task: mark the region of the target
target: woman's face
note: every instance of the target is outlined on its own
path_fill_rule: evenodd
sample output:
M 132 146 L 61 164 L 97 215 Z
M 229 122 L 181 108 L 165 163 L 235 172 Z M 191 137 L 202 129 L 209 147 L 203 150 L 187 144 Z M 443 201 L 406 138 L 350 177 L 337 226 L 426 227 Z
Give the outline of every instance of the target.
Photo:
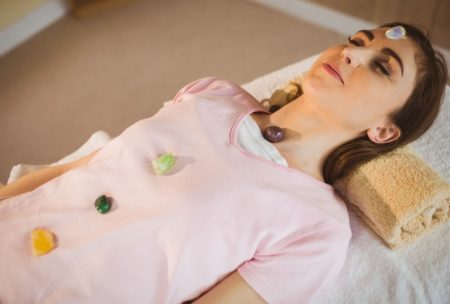
M 389 128 L 391 122 L 387 120 L 387 114 L 405 104 L 415 85 L 416 67 L 414 56 L 416 49 L 410 38 L 395 40 L 388 39 L 385 35 L 387 28 L 379 28 L 368 31 L 360 31 L 349 37 L 352 41 L 345 44 L 337 45 L 326 49 L 315 62 L 303 80 L 302 85 L 305 95 L 317 105 L 320 110 L 325 112 L 341 126 L 357 134 L 364 134 L 369 128 L 384 127 Z M 333 74 L 330 66 L 339 73 L 340 77 Z

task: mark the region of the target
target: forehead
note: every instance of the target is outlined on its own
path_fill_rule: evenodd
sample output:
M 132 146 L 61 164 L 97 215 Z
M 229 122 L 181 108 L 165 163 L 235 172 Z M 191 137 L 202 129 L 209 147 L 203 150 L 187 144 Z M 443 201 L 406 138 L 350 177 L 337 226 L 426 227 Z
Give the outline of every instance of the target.
M 416 46 L 412 40 L 412 38 L 408 37 L 408 33 L 406 33 L 406 39 L 402 39 L 394 40 L 390 39 L 385 36 L 385 32 L 390 28 L 386 27 L 383 28 L 379 28 L 367 30 L 373 34 L 373 40 L 370 41 L 371 35 L 366 35 L 362 30 L 354 34 L 362 37 L 368 42 L 367 46 L 373 46 L 380 50 L 383 48 L 388 48 L 392 50 L 397 53 L 403 63 L 404 73 L 404 77 L 407 76 L 408 78 L 412 77 L 414 78 L 417 71 L 415 59 L 416 50 Z

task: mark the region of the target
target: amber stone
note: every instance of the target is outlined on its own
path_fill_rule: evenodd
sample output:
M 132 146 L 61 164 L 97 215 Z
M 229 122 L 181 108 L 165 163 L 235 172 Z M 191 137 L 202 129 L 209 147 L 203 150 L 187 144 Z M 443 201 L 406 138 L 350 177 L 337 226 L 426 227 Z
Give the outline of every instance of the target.
M 105 214 L 106 213 L 111 209 L 111 199 L 104 195 L 102 195 L 96 199 L 95 203 L 95 207 L 99 213 Z
M 283 132 L 282 128 L 281 128 L 277 126 L 269 126 L 264 130 L 263 135 L 265 139 L 272 143 L 275 143 L 280 141 L 283 140 L 284 136 L 284 132 Z
M 31 232 L 30 239 L 31 239 L 31 243 L 32 255 L 34 256 L 38 256 L 43 255 L 53 250 L 56 246 L 56 242 L 55 237 L 53 233 L 45 229 L 41 228 L 37 228 Z

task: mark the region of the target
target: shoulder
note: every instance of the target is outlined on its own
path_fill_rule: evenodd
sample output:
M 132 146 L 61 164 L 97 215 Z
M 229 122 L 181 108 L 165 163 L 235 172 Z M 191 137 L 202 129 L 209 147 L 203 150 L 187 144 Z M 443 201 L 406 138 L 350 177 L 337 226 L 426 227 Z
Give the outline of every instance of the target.
M 175 95 L 172 101 L 173 104 L 181 102 L 186 96 L 195 94 L 196 95 L 203 95 L 216 96 L 233 96 L 241 94 L 250 99 L 257 100 L 252 96 L 239 85 L 231 81 L 220 78 L 217 76 L 208 76 L 193 81 L 183 86 Z

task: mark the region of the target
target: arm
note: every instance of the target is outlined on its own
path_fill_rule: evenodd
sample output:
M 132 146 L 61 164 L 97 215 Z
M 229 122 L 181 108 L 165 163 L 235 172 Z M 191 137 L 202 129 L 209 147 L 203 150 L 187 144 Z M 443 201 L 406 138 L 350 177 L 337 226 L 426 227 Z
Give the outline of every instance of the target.
M 199 298 L 195 300 L 194 304 L 205 304 L 209 303 L 220 304 L 243 303 L 252 304 L 262 304 L 266 303 L 246 282 L 236 270 L 231 273 L 231 274 L 214 286 Z
M 31 191 L 50 180 L 66 172 L 67 171 L 85 164 L 97 153 L 99 149 L 82 158 L 68 163 L 44 168 L 30 173 L 23 176 L 14 182 L 5 186 L 0 188 L 0 197 L 9 197 L 17 195 L 22 193 Z

